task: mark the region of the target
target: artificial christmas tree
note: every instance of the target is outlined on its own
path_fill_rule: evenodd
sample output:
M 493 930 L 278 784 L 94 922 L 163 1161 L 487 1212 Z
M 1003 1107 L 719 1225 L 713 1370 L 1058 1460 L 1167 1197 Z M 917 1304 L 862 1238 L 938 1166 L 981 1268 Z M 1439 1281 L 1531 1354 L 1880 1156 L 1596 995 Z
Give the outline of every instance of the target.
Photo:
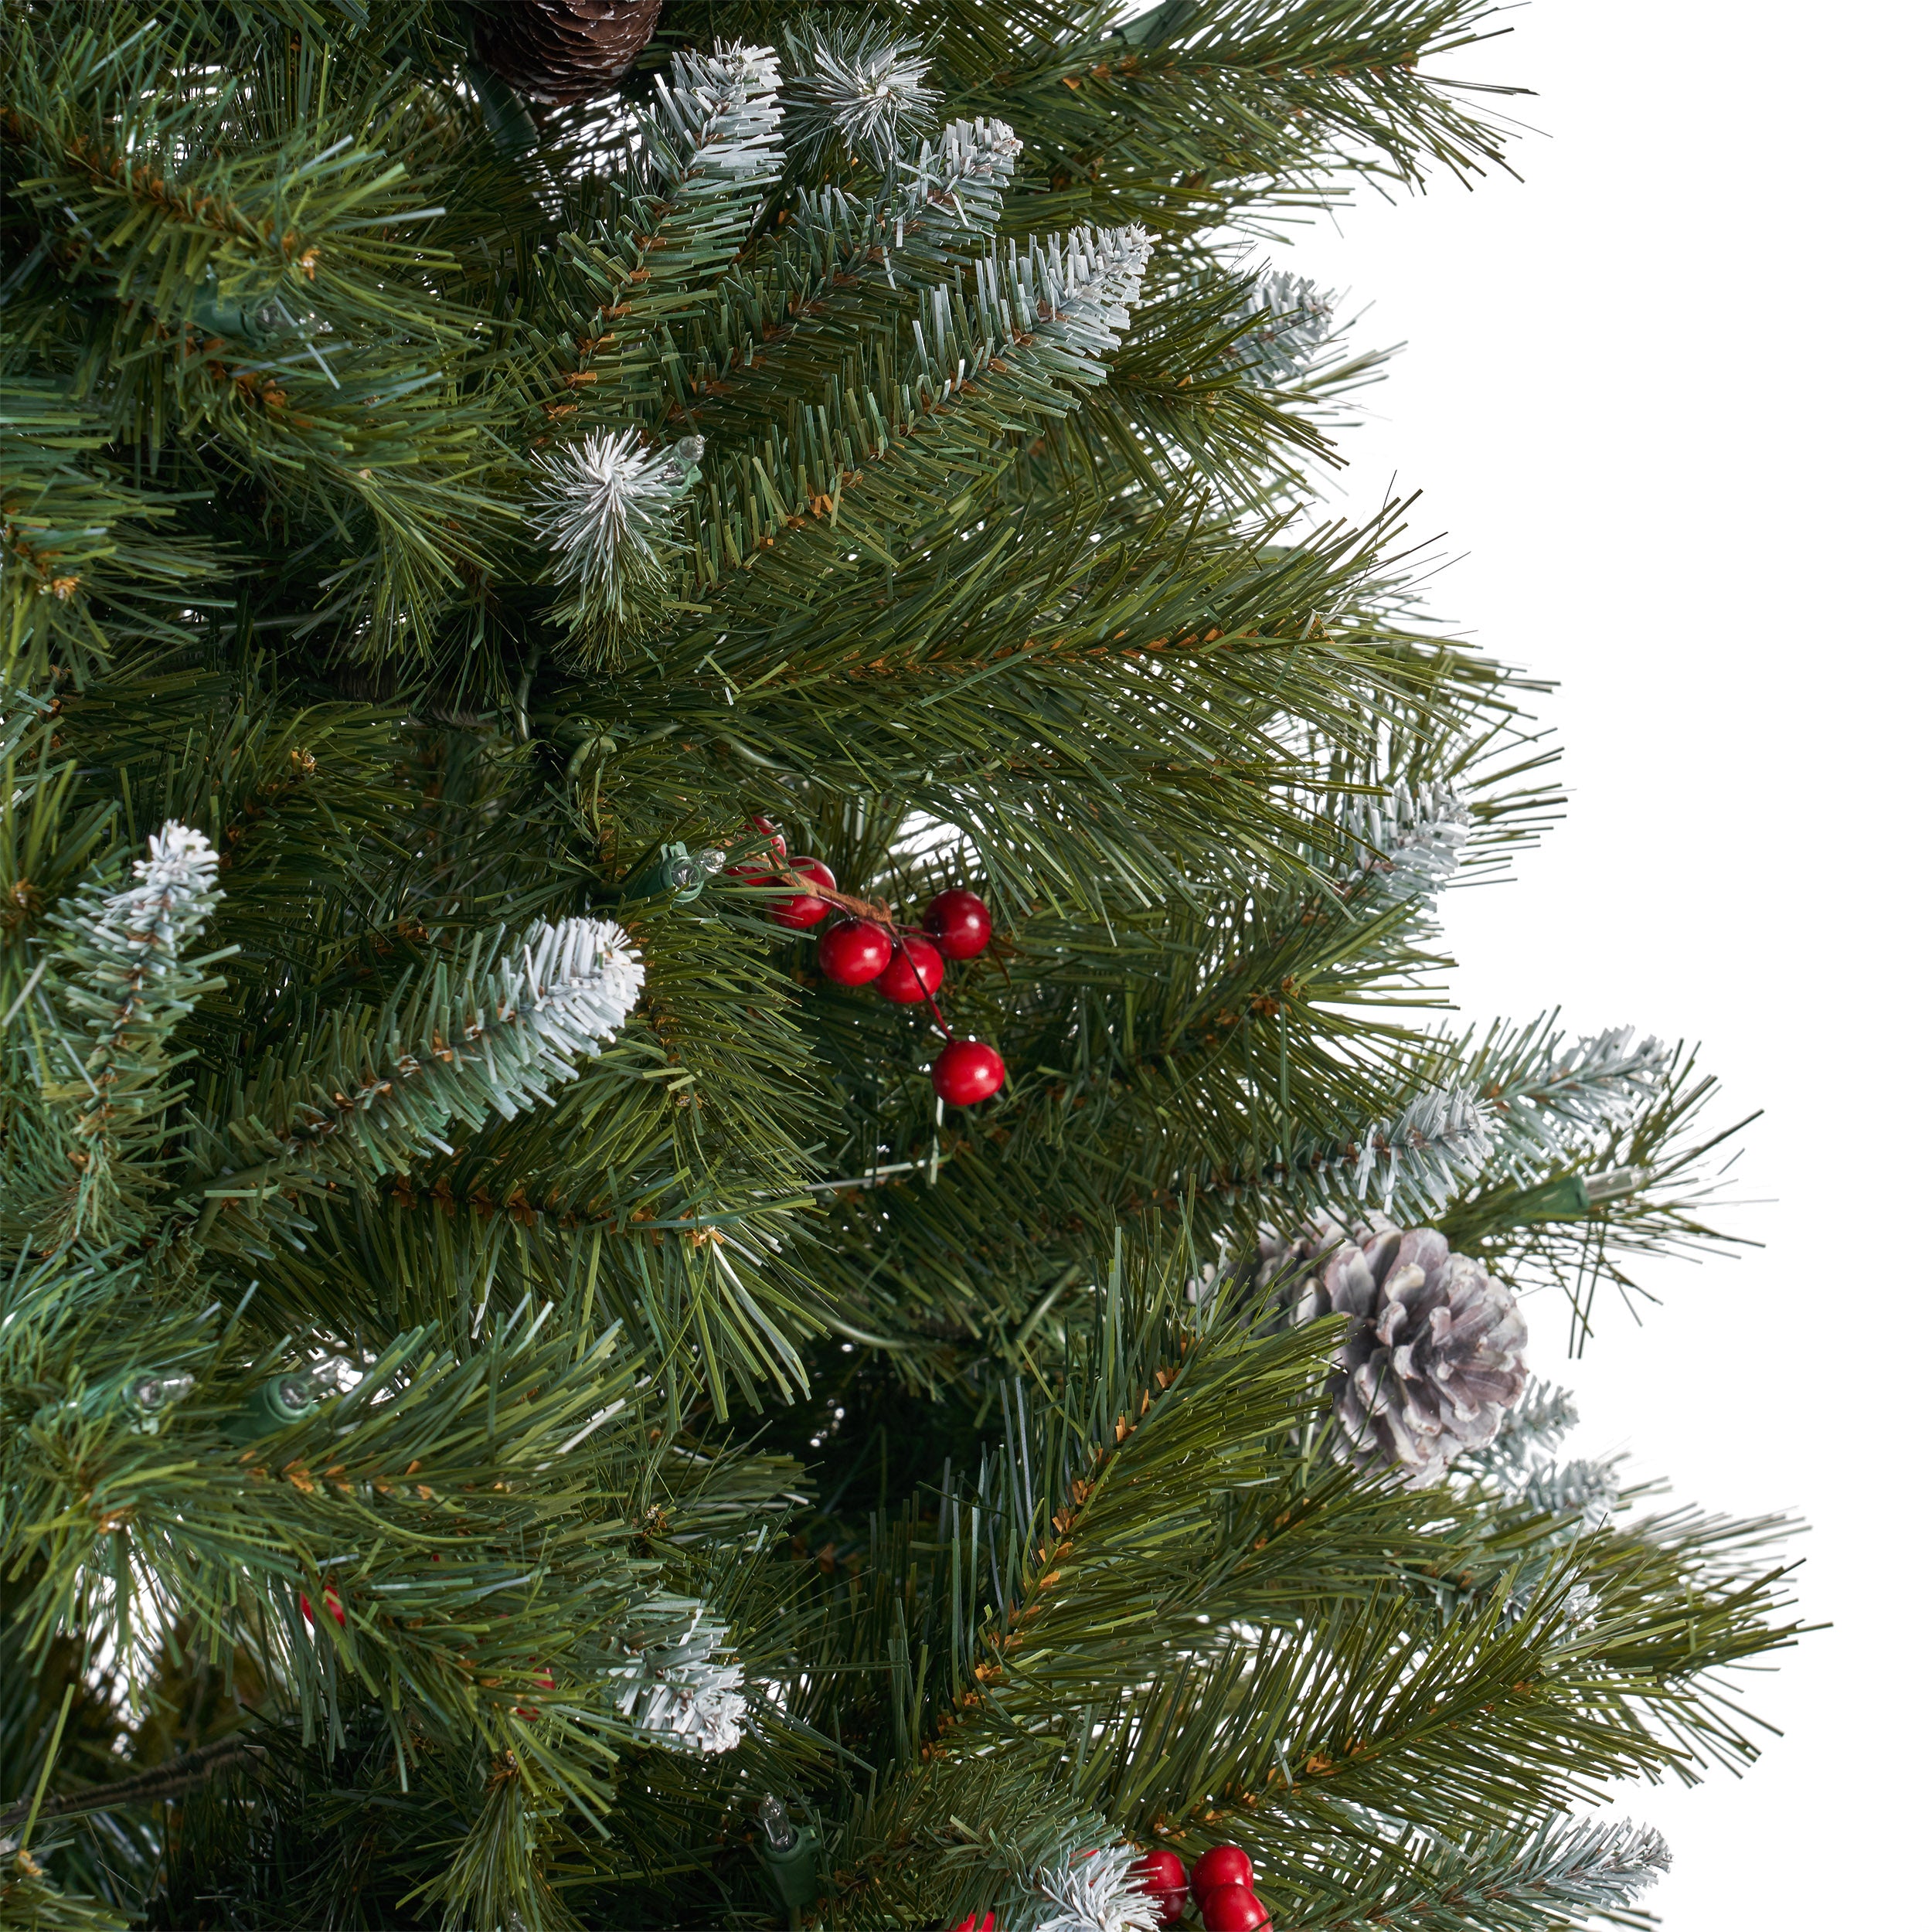
M 1753 1748 L 1714 1673 L 1789 1640 L 1767 1526 L 1638 1512 L 1611 1468 L 1553 1460 L 1563 1405 L 1520 1383 L 1515 1299 L 1564 1294 L 1577 1322 L 1634 1254 L 1703 1241 L 1703 1081 L 1655 1041 L 1429 1026 L 1441 889 L 1499 868 L 1555 808 L 1521 682 L 1413 616 L 1396 512 L 1348 530 L 1311 508 L 1340 397 L 1373 373 L 1308 279 L 1259 273 L 1225 240 L 1230 222 L 1499 158 L 1479 93 L 1431 77 L 1485 29 L 1466 0 L 1168 0 L 1155 9 L 709 4 L 596 8 L 5 0 L 6 677 L 0 740 L 0 1920 L 78 1927 L 985 1926 L 1072 1932 L 1155 1922 L 1138 1861 L 1236 1845 L 1278 1927 L 1627 1922 L 1662 1852 L 1643 1833 L 1567 1817 L 1617 1780 L 1745 1763 Z M 1331 1376 L 1350 1320 L 1251 1293 L 1257 1230 L 1373 1229 L 1410 1230 L 1373 1293 L 1482 1315 L 1468 1351 L 1377 1334 L 1357 1422 L 1417 1375 L 1479 1420 L 1392 1468 L 1336 1423 Z M 886 961 L 845 963 L 835 910 L 887 935 Z M 559 55 L 537 31 L 589 22 L 597 46 Z

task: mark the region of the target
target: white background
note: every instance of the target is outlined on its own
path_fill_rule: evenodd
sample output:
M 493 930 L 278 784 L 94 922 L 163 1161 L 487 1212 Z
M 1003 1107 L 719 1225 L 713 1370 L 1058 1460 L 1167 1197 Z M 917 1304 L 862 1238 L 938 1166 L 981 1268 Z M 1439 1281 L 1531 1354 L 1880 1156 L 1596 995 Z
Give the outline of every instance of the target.
M 1537 1367 L 1578 1390 L 1585 1451 L 1629 1448 L 1636 1474 L 1668 1474 L 1680 1497 L 1740 1515 L 1787 1508 L 1810 1520 L 1797 1583 L 1805 1615 L 1830 1624 L 1750 1686 L 1750 1702 L 1783 1731 L 1744 1779 L 1628 1792 L 1619 1808 L 1665 1829 L 1676 1866 L 1649 1901 L 1679 1932 L 1932 1924 L 1923 1881 L 1932 1644 L 1923 1468 L 1932 1383 L 1924 951 L 1930 821 L 1923 601 L 1927 333 L 1919 266 L 1925 252 L 1926 15 L 1904 7 L 1537 1 L 1502 17 L 1515 31 L 1443 70 L 1534 87 L 1507 177 L 1361 208 L 1303 231 L 1292 265 L 1372 306 L 1356 342 L 1410 344 L 1345 442 L 1351 510 L 1422 488 L 1410 527 L 1451 562 L 1430 600 L 1490 654 L 1561 682 L 1539 708 L 1564 743 L 1569 816 L 1508 887 L 1452 896 L 1445 908 L 1469 1019 L 1560 1005 L 1582 1029 L 1618 1023 L 1702 1040 L 1732 1117 L 1766 1109 L 1746 1138 L 1738 1228 L 1766 1244 L 1739 1260 L 1653 1267 L 1642 1326 L 1611 1308 L 1580 1362 L 1565 1363 L 1561 1306 L 1532 1303 Z

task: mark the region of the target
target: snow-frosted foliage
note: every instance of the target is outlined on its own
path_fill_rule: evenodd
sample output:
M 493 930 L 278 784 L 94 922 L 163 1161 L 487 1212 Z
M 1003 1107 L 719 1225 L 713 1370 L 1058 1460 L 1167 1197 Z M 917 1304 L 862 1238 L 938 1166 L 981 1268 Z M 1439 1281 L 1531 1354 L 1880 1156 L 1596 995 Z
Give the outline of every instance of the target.
M 708 183 L 733 189 L 777 178 L 784 162 L 779 133 L 782 114 L 777 97 L 780 83 L 778 58 L 772 49 L 736 43 L 705 54 L 680 49 L 673 57 L 670 74 L 658 76 L 652 117 L 678 167 L 680 186 L 686 194 Z
M 1134 225 L 1108 231 L 1081 229 L 1034 240 L 1023 255 L 1015 250 L 1010 258 L 1010 283 L 1019 297 L 1020 312 L 1008 318 L 1016 333 L 1030 334 L 1033 349 L 1049 345 L 1062 351 L 1067 374 L 1092 383 L 1105 379 L 1099 359 L 1114 352 L 1127 331 L 1151 254 L 1151 240 L 1145 228 Z
M 1429 1089 L 1413 1099 L 1393 1117 L 1369 1124 L 1352 1147 L 1318 1171 L 1318 1179 L 1337 1200 L 1369 1204 L 1396 1218 L 1428 1219 L 1463 1184 L 1480 1176 L 1494 1149 L 1494 1116 L 1488 1104 L 1465 1087 Z
M 1510 1932 L 1611 1922 L 1624 1924 L 1652 1922 L 1630 1917 L 1638 1898 L 1671 1866 L 1669 1849 L 1655 1829 L 1628 1821 L 1549 1817 L 1530 1828 L 1506 1825 L 1475 1832 L 1460 1841 L 1427 1831 L 1404 1832 L 1399 1822 L 1356 1805 L 1341 1808 L 1359 1829 L 1398 1855 L 1372 1908 L 1345 1920 L 1350 1927 L 1379 1926 L 1510 1929 Z
M 1131 1878 L 1130 1868 L 1137 1854 L 1131 1847 L 1105 1846 L 1090 1852 L 1070 1851 L 1032 1875 L 1031 1886 L 1046 1901 L 1046 1912 L 1031 1921 L 1031 1932 L 1156 1932 L 1160 1922 L 1153 1899 Z
M 743 1692 L 743 1664 L 718 1657 L 730 1641 L 727 1628 L 699 1614 L 681 1639 L 645 1649 L 638 1656 L 610 1669 L 617 1713 L 631 1719 L 639 1740 L 693 1757 L 734 1749 L 743 1736 L 749 1706 Z
M 138 980 L 172 964 L 204 926 L 222 896 L 215 886 L 219 859 L 204 833 L 172 820 L 149 839 L 149 857 L 134 862 L 134 885 L 101 901 L 97 908 L 78 916 L 69 930 L 92 941 L 101 954 L 104 968 L 111 961 L 123 966 L 129 979 Z
M 791 113 L 790 140 L 796 156 L 809 168 L 816 167 L 827 151 L 843 150 L 882 170 L 888 166 L 905 140 L 930 124 L 940 92 L 926 85 L 930 62 L 915 42 L 883 33 L 870 24 L 854 28 L 833 23 L 803 39 L 787 36 L 794 70 L 786 92 Z
M 1544 1382 L 1533 1380 L 1489 1443 L 1460 1453 L 1455 1464 L 1460 1474 L 1483 1481 L 1508 1502 L 1545 1514 L 1574 1519 L 1565 1539 L 1601 1528 L 1614 1515 L 1621 1492 L 1617 1459 L 1577 1459 L 1560 1464 L 1552 1452 L 1580 1420 L 1571 1393 Z
M 1512 1625 L 1529 1613 L 1561 1553 L 1611 1521 L 1622 1496 L 1616 1459 L 1580 1459 L 1560 1464 L 1551 1452 L 1580 1420 L 1570 1393 L 1543 1382 L 1532 1382 L 1489 1444 L 1461 1452 L 1454 1461 L 1456 1475 L 1478 1481 L 1506 1505 L 1557 1518 L 1560 1522 L 1539 1537 L 1515 1578 L 1502 1612 L 1503 1623 Z M 1602 1609 L 1597 1594 L 1586 1580 L 1573 1582 L 1559 1606 L 1559 1619 L 1568 1628 L 1581 1634 L 1594 1628 Z
M 1548 1824 L 1525 1854 L 1519 1869 L 1522 1878 L 1539 1886 L 1553 1903 L 1597 1909 L 1627 1906 L 1672 1866 L 1668 1844 L 1655 1828 L 1628 1821 L 1565 1821 Z
M 667 556 L 678 546 L 671 528 L 674 514 L 699 475 L 704 439 L 687 437 L 668 450 L 647 449 L 632 431 L 607 431 L 535 459 L 538 479 L 529 515 L 541 541 L 556 555 L 553 575 L 578 593 L 589 607 L 621 613 L 625 596 L 662 580 Z
M 645 966 L 624 928 L 610 921 L 576 917 L 555 925 L 539 920 L 526 931 L 519 951 L 497 968 L 497 1021 L 513 1022 L 532 1044 L 528 1063 L 532 1076 L 565 1080 L 576 1077 L 575 1059 L 594 1055 L 622 1029 L 645 981 Z M 506 1115 L 517 1110 L 498 1103 Z
M 1504 1628 L 1513 1628 L 1531 1612 L 1543 1589 L 1552 1559 L 1544 1558 L 1529 1562 L 1520 1573 L 1499 1610 L 1499 1621 Z M 1561 1633 L 1580 1636 L 1589 1633 L 1597 1624 L 1602 1604 L 1597 1592 L 1587 1582 L 1579 1580 L 1567 1590 L 1556 1607 L 1556 1626 Z
M 990 233 L 996 226 L 1023 143 L 1005 122 L 985 117 L 949 123 L 937 141 L 923 141 L 917 155 L 906 158 L 896 192 L 896 226 L 901 241 L 905 230 L 914 220 L 965 232 Z
M 1615 1460 L 1578 1460 L 1561 1465 L 1549 1461 L 1538 1464 L 1508 1490 L 1512 1502 L 1541 1513 L 1574 1519 L 1575 1534 L 1587 1533 L 1604 1526 L 1614 1515 L 1621 1490 Z
M 1082 230 L 1029 242 L 1023 253 L 1013 243 L 976 260 L 975 296 L 963 304 L 952 284 L 935 284 L 925 289 L 912 326 L 921 376 L 920 401 L 934 406 L 980 380 L 988 365 L 1000 357 L 1024 355 L 1037 372 L 1064 383 L 1097 384 L 1107 379 L 1102 357 L 1115 348 L 1128 325 L 1130 305 L 1137 298 L 1151 247 L 1145 232 L 1137 227 L 1108 231 Z
M 1237 350 L 1250 374 L 1266 386 L 1296 383 L 1305 378 L 1318 354 L 1335 334 L 1335 298 L 1332 292 L 1322 291 L 1308 277 L 1283 272 L 1260 277 L 1231 319 L 1246 324 Z
M 109 1137 L 131 1126 L 141 1110 L 134 1096 L 162 1071 L 151 1056 L 208 985 L 184 966 L 182 956 L 206 923 L 223 896 L 215 886 L 219 859 L 205 834 L 172 820 L 149 838 L 148 857 L 134 862 L 134 884 L 111 894 L 92 884 L 62 903 L 51 923 L 63 933 L 78 970 L 67 982 L 63 1001 L 81 1029 L 79 1057 L 89 1068 L 90 1133 Z
M 1528 1054 L 1512 1066 L 1494 1064 L 1504 1056 L 1485 1050 L 1470 1066 L 1494 1110 L 1499 1168 L 1512 1178 L 1527 1182 L 1542 1179 L 1551 1155 L 1578 1149 L 1626 1127 L 1668 1090 L 1672 1068 L 1672 1050 L 1654 1036 L 1638 1039 L 1633 1026 L 1611 1029 L 1565 1046 L 1561 1035 L 1551 1033 L 1535 1041 Z
M 645 982 L 645 968 L 624 928 L 607 921 L 577 917 L 555 925 L 539 920 L 510 942 L 476 940 L 466 968 L 451 961 L 404 985 L 359 1054 L 373 1064 L 349 1094 L 336 1090 L 330 1104 L 311 1104 L 292 1130 L 280 1136 L 281 1158 L 311 1155 L 341 1135 L 382 1168 L 397 1172 L 427 1147 L 451 1151 L 441 1131 L 452 1118 L 477 1128 L 494 1111 L 507 1120 L 549 1099 L 553 1087 L 578 1077 L 577 1060 L 595 1056 L 624 1026 Z
M 16 1008 L 58 957 L 60 1017 L 40 993 L 41 1010 L 60 1043 L 44 1057 L 38 1082 L 63 1124 L 51 1144 L 22 1127 L 0 1141 L 0 1163 L 12 1206 L 39 1195 L 46 1212 L 43 1236 L 54 1244 L 80 1236 L 107 1241 L 134 1238 L 158 1175 L 152 1164 L 161 1141 L 160 1111 L 172 1099 L 168 1043 L 175 1028 L 216 984 L 204 970 L 222 954 L 183 958 L 219 903 L 218 855 L 202 832 L 172 820 L 149 838 L 147 856 L 133 863 L 133 884 L 116 892 L 94 880 L 60 903 L 49 921 L 60 944 L 29 978 Z
M 1398 781 L 1380 798 L 1351 797 L 1337 813 L 1351 869 L 1375 879 L 1385 896 L 1397 900 L 1432 901 L 1438 890 L 1453 876 L 1461 861 L 1473 818 L 1469 808 L 1449 786 L 1438 783 L 1415 786 Z
M 835 247 L 849 250 L 858 240 L 847 270 L 875 264 L 889 284 L 952 279 L 958 252 L 976 253 L 997 230 L 1022 143 L 1006 123 L 984 118 L 949 123 L 937 139 L 923 140 L 916 152 L 900 155 L 877 196 L 863 200 L 835 183 L 801 192 L 795 212 L 797 233 L 831 237 Z

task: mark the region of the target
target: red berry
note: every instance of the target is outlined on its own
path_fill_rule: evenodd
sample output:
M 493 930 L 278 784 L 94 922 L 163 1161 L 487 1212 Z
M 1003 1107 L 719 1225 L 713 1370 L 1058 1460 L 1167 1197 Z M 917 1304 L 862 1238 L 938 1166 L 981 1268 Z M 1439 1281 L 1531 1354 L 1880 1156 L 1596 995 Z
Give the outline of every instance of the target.
M 894 946 L 892 956 L 878 982 L 881 992 L 889 1001 L 908 1005 L 922 1002 L 937 992 L 944 977 L 944 962 L 937 948 L 922 934 L 908 932 L 900 936 Z
M 793 930 L 805 930 L 828 916 L 834 909 L 830 902 L 810 893 L 801 893 L 772 900 L 767 909 L 774 922 Z M 836 879 L 829 869 L 815 858 L 801 857 L 789 861 L 790 872 L 825 889 L 836 890 Z
M 1179 1857 L 1170 1850 L 1159 1849 L 1143 1855 L 1131 1866 L 1131 1872 L 1141 1890 L 1153 1897 L 1162 1925 L 1179 1924 L 1184 1914 L 1187 1897 L 1187 1870 Z
M 961 961 L 978 956 L 985 950 L 992 938 L 992 927 L 989 910 L 979 896 L 963 889 L 952 889 L 938 894 L 927 906 L 921 922 L 946 958 Z
M 1270 1932 L 1271 1923 L 1265 1908 L 1247 1886 L 1226 1883 L 1198 1895 L 1205 1932 Z
M 877 978 L 886 969 L 892 957 L 892 940 L 886 930 L 869 920 L 845 919 L 828 927 L 818 942 L 818 960 L 821 971 L 838 985 L 859 986 Z
M 1253 1889 L 1253 1867 L 1247 1853 L 1237 1845 L 1222 1845 L 1211 1848 L 1198 1859 L 1192 1868 L 1190 1883 L 1197 1902 L 1212 1889 L 1231 1885 Z
M 346 1621 L 345 1614 L 337 1592 L 332 1586 L 324 1588 L 323 1602 L 339 1626 L 345 1628 Z M 305 1620 L 312 1624 L 314 1621 L 313 1607 L 305 1594 L 299 1596 L 300 1609 Z
M 787 844 L 782 832 L 770 818 L 758 815 L 740 828 L 740 838 L 754 838 L 760 842 L 758 849 L 746 859 L 729 869 L 730 876 L 740 877 L 753 883 L 761 883 L 769 876 L 771 865 L 783 865 L 787 857 Z
M 982 1915 L 975 1911 L 951 1929 L 951 1932 L 996 1932 L 995 1910 L 990 1909 Z
M 992 1096 L 1005 1082 L 1005 1070 L 1001 1055 L 988 1044 L 973 1039 L 955 1039 L 944 1048 L 931 1067 L 931 1080 L 940 1100 L 957 1106 L 971 1106 Z
M 546 1689 L 555 1689 L 554 1674 L 547 1670 L 533 1674 L 532 1682 Z M 541 1714 L 536 1707 L 519 1706 L 513 1709 L 513 1715 L 529 1720 L 536 1717 Z
M 1131 1872 L 1145 1891 L 1156 1893 L 1185 1888 L 1188 1882 L 1186 1869 L 1178 1855 L 1169 1850 L 1158 1849 L 1144 1854 L 1131 1866 Z

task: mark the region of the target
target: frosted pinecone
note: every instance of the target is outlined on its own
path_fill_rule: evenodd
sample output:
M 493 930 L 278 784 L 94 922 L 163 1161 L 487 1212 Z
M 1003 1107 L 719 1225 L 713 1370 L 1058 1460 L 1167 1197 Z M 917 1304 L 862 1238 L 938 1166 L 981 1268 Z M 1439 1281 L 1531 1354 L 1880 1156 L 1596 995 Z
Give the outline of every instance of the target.
M 1335 1419 L 1358 1467 L 1400 1467 L 1414 1487 L 1440 1481 L 1453 1455 L 1488 1444 L 1526 1386 L 1526 1328 L 1513 1294 L 1469 1257 L 1451 1252 L 1443 1234 L 1432 1229 L 1400 1230 L 1378 1214 L 1351 1230 L 1323 1217 L 1291 1242 L 1274 1229 L 1263 1228 L 1250 1279 L 1283 1310 L 1286 1323 L 1298 1326 L 1335 1312 L 1351 1318 L 1330 1384 Z

